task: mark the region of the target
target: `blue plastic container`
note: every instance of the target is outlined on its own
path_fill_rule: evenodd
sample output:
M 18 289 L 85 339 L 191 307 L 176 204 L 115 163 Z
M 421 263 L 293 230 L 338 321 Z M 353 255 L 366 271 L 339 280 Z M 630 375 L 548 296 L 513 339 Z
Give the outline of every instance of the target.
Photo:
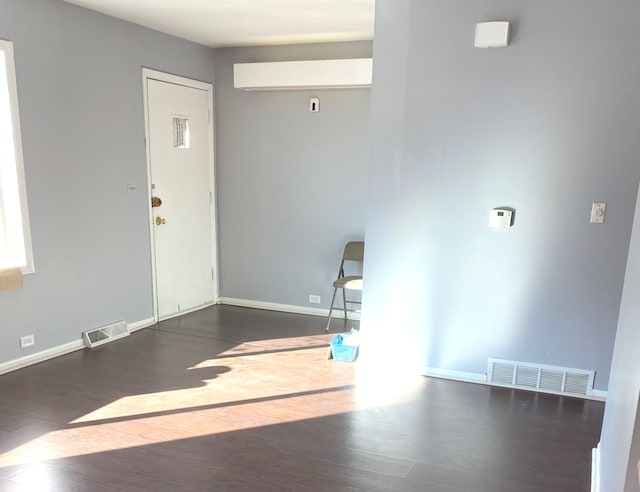
M 343 345 L 343 335 L 337 334 L 331 339 L 330 343 L 332 354 L 332 358 L 337 361 L 353 362 L 356 358 L 358 354 L 358 346 L 347 345 Z

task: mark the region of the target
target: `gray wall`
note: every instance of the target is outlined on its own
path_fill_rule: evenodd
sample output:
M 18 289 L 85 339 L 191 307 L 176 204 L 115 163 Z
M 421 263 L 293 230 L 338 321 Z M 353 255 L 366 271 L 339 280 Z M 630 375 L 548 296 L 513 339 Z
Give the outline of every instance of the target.
M 596 370 L 596 388 L 606 390 L 607 386 L 637 188 L 639 180 L 640 64 L 633 63 L 640 48 L 638 26 L 640 4 L 628 1 L 567 0 L 559 3 L 497 0 L 454 2 L 430 0 L 377 0 L 374 51 L 374 84 L 372 94 L 372 139 L 363 322 L 373 351 L 377 342 L 383 352 L 390 333 L 403 341 L 403 358 L 419 365 L 469 373 L 485 373 L 488 356 Z M 513 21 L 512 43 L 507 49 L 474 49 L 473 45 L 475 23 L 490 20 Z M 516 208 L 515 226 L 509 230 L 492 230 L 487 227 L 489 210 L 502 205 Z M 608 202 L 606 222 L 601 226 L 588 223 L 592 201 Z
M 630 62 L 640 46 L 637 28 L 640 7 L 629 1 L 606 4 L 573 0 L 552 4 L 490 0 L 460 4 L 433 1 L 379 0 L 377 6 L 370 174 L 367 200 L 369 90 L 299 91 L 246 93 L 232 89 L 233 62 L 370 56 L 371 43 L 215 50 L 218 188 L 222 296 L 306 306 L 308 293 L 320 294 L 327 308 L 331 282 L 343 242 L 363 237 L 366 219 L 367 260 L 364 323 L 384 349 L 390 329 L 404 340 L 402 355 L 421 365 L 482 374 L 489 356 L 596 369 L 596 387 L 606 390 L 638 180 L 640 104 L 636 96 L 640 67 Z M 119 319 L 132 322 L 152 316 L 140 70 L 141 65 L 204 80 L 214 79 L 212 50 L 53 0 L 0 0 L 0 37 L 14 41 L 36 274 L 27 277 L 23 291 L 0 294 L 0 362 L 78 339 L 80 331 Z M 472 48 L 474 23 L 495 18 L 514 21 L 512 46 L 498 51 Z M 497 232 L 486 227 L 488 209 L 504 205 L 517 208 L 514 229 Z M 609 202 L 605 225 L 588 224 L 590 202 Z M 36 347 L 19 350 L 18 336 L 34 332 Z M 307 113 L 309 96 L 321 96 L 320 114 Z M 126 194 L 128 183 L 138 184 L 138 194 Z
M 14 43 L 25 167 L 36 273 L 25 277 L 24 290 L 0 294 L 0 363 L 79 339 L 81 331 L 121 319 L 131 323 L 152 317 L 150 250 L 148 231 L 141 66 L 148 67 L 208 81 L 214 80 L 212 50 L 54 0 L 0 0 L 0 37 Z M 19 335 L 35 334 L 36 346 L 23 350 L 19 349 Z M 137 194 L 127 194 L 127 184 L 137 184 Z
M 635 415 L 635 424 L 626 435 L 625 443 L 631 440 L 631 445 L 628 457 L 628 464 L 626 476 L 624 492 L 640 492 L 640 401 L 638 398 L 640 391 L 640 385 L 637 380 L 633 388 L 635 395 L 636 404 L 635 408 L 627 403 L 626 409 L 627 415 Z M 608 475 L 610 471 L 619 470 L 619 463 L 616 458 L 622 459 L 621 450 L 620 441 L 609 440 L 610 446 L 604 462 L 614 468 L 605 468 Z M 636 312 L 635 323 L 637 327 L 640 317 Z M 637 300 L 639 292 L 636 284 L 634 288 Z M 638 285 L 638 275 L 636 272 L 635 277 L 635 281 Z M 601 487 L 601 492 L 606 492 L 606 487 Z M 634 361 L 636 368 L 638 372 L 638 364 Z M 614 402 L 611 406 L 616 406 Z M 612 456 L 608 456 L 609 451 Z M 627 417 L 619 416 L 626 419 Z
M 233 88 L 233 63 L 364 57 L 371 57 L 371 42 L 253 48 L 215 49 L 216 85 L 216 148 L 219 230 L 220 296 L 308 307 L 329 307 L 331 282 L 335 277 L 344 243 L 349 240 L 363 240 L 367 194 L 369 89 L 342 90 L 247 92 Z M 310 96 L 320 97 L 320 113 L 310 113 L 308 108 Z M 307 303 L 309 294 L 321 295 L 321 305 Z
M 640 413 L 639 408 L 640 378 L 640 359 L 637 354 L 640 343 L 640 275 L 640 193 L 638 198 L 626 272 L 613 358 L 601 438 L 601 476 L 602 492 L 636 492 L 640 491 L 639 475 L 640 451 Z

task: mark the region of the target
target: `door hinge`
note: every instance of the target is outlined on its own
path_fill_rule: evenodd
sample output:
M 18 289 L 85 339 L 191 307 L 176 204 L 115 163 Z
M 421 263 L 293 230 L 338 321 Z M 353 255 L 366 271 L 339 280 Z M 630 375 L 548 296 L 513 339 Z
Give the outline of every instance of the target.
M 209 200 L 210 206 L 213 202 L 213 195 L 212 191 L 209 191 Z
M 211 280 L 214 280 L 215 276 L 214 278 L 214 270 L 212 266 L 211 271 Z

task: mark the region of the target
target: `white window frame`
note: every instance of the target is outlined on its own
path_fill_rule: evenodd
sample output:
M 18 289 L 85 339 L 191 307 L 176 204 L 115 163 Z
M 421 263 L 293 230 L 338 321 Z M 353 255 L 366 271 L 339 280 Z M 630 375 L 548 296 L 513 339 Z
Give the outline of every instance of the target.
M 26 189 L 20 126 L 16 80 L 13 47 L 13 43 L 0 39 L 0 50 L 4 53 L 9 99 L 14 147 L 14 158 L 21 217 L 25 264 L 7 265 L 10 267 L 21 267 L 23 274 L 33 273 L 35 271 L 33 257 L 29 218 Z

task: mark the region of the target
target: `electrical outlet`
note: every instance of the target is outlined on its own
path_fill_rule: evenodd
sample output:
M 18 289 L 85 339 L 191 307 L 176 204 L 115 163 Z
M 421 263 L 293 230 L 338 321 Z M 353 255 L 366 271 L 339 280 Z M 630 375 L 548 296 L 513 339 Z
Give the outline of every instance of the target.
M 318 295 L 309 295 L 309 303 L 320 304 L 321 302 L 321 297 Z
M 33 334 L 30 335 L 28 335 L 21 337 L 20 338 L 20 344 L 21 348 L 24 348 L 35 345 L 35 339 Z

